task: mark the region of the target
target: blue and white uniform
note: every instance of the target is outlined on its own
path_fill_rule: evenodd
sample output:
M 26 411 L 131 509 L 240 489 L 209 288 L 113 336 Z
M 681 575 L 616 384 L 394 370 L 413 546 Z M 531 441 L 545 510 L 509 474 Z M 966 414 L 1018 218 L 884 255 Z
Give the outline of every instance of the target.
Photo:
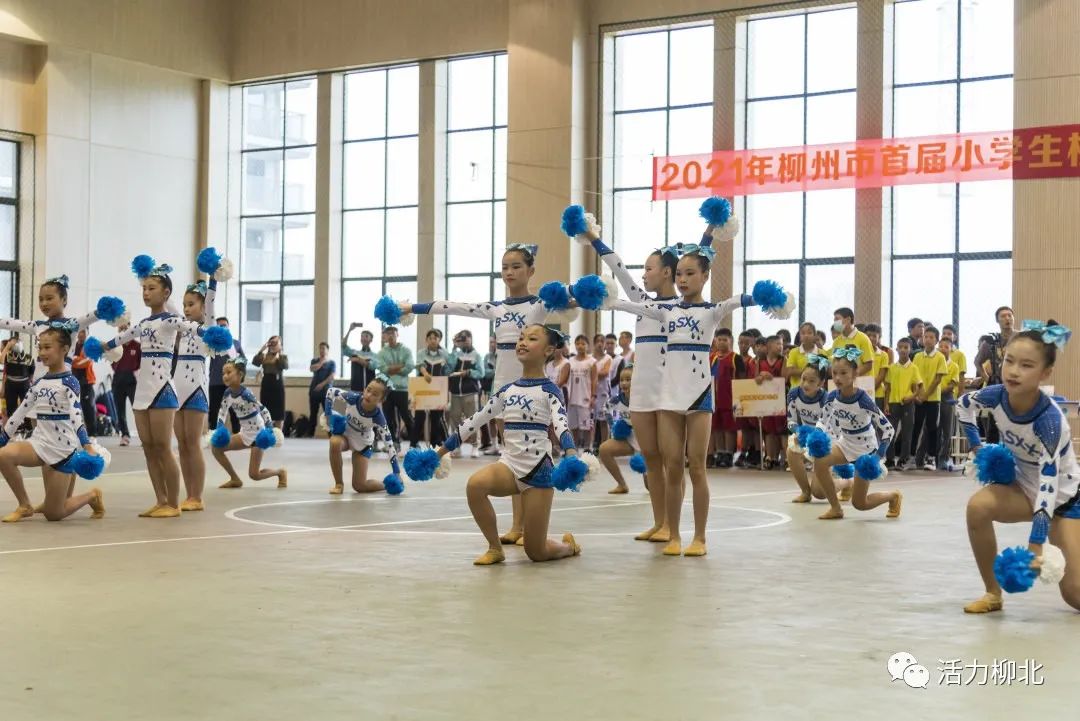
M 618 394 L 611 397 L 608 402 L 607 407 L 607 413 L 612 425 L 618 420 L 622 420 L 628 424 L 632 424 L 630 401 L 620 390 Z M 636 452 L 640 452 L 640 447 L 631 426 L 631 435 L 625 440 Z M 633 386 L 631 386 L 631 397 L 633 394 Z M 637 373 L 635 369 L 635 378 Z
M 883 412 L 876 404 L 874 398 L 858 387 L 853 396 L 846 398 L 841 397 L 839 390 L 829 392 L 816 427 L 824 431 L 830 436 L 834 448 L 839 448 L 849 464 L 861 456 L 875 452 L 883 458 L 894 434 L 894 429 Z M 881 438 L 879 442 L 878 431 Z
M 57 318 L 45 320 L 25 321 L 17 319 L 7 318 L 0 319 L 0 330 L 4 330 L 28 335 L 34 340 L 30 351 L 34 361 L 34 369 L 33 380 L 37 380 L 48 373 L 48 368 L 38 359 L 37 342 L 41 334 L 52 327 L 62 327 L 70 332 L 73 339 L 79 331 L 86 330 L 94 323 L 98 321 L 96 310 L 77 319 Z M 65 356 L 65 370 L 71 370 L 72 356 Z
M 137 411 L 152 409 L 175 409 L 180 407 L 172 377 L 172 362 L 177 334 L 186 329 L 198 332 L 202 330 L 200 323 L 185 320 L 167 311 L 146 318 L 133 325 L 125 332 L 104 344 L 105 350 L 113 350 L 132 340 L 137 340 L 141 347 L 141 361 L 139 369 L 135 372 L 137 385 L 133 409 Z
M 11 416 L 3 430 L 2 442 L 6 444 L 27 417 L 36 417 L 37 421 L 29 441 L 39 459 L 60 472 L 72 473 L 69 464 L 71 457 L 90 442 L 84 423 L 80 402 L 80 385 L 69 370 L 58 373 L 45 375 L 32 384 L 23 402 Z
M 177 362 L 173 377 L 180 410 L 188 410 L 207 413 L 209 409 L 208 402 L 208 387 L 207 358 L 214 354 L 201 338 L 206 326 L 213 322 L 217 282 L 211 275 L 204 299 L 204 316 L 200 322 L 202 326 L 197 328 L 189 327 L 183 328 L 179 333 L 179 340 Z
M 659 384 L 650 378 L 640 378 L 636 369 L 631 394 L 631 410 L 645 410 L 636 406 L 634 388 L 652 384 L 657 386 L 656 410 L 682 412 L 712 412 L 714 408 L 714 383 L 709 361 L 711 339 L 721 321 L 737 309 L 754 305 L 753 297 L 743 294 L 719 303 L 665 303 L 657 302 L 635 303 L 619 299 L 614 302 L 612 307 L 660 321 L 667 330 L 667 343 L 661 357 L 662 376 Z
M 223 425 L 229 427 L 229 411 L 232 410 L 240 424 L 240 434 L 245 446 L 251 446 L 259 432 L 264 428 L 273 428 L 273 422 L 269 412 L 256 398 L 250 389 L 242 387 L 239 393 L 234 394 L 231 387 L 227 387 L 224 392 L 223 398 L 216 425 Z
M 1017 414 L 1010 407 L 1005 386 L 993 385 L 962 396 L 957 406 L 957 416 L 972 448 L 983 444 L 975 420 L 980 409 L 988 409 L 998 428 L 1002 444 L 1011 450 L 1016 460 L 1017 474 L 1015 481 L 1033 505 L 1034 515 L 1030 543 L 1046 543 L 1052 516 L 1074 519 L 1080 519 L 1080 470 L 1073 448 L 1069 424 L 1063 410 L 1042 391 L 1036 405 L 1026 414 Z
M 787 425 L 788 433 L 793 434 L 798 426 L 816 426 L 823 414 L 827 395 L 824 389 L 820 388 L 815 396 L 806 396 L 801 387 L 797 386 L 790 390 L 787 399 Z
M 507 466 L 513 472 L 520 492 L 533 487 L 550 487 L 551 457 L 552 448 L 548 430 L 552 425 L 563 450 L 575 449 L 575 445 L 569 430 L 562 394 L 548 378 L 520 378 L 496 391 L 482 410 L 466 421 L 445 442 L 444 447 L 451 451 L 458 449 L 463 440 L 471 437 L 490 420 L 501 419 L 504 423 L 504 444 L 499 462 Z
M 519 378 L 522 373 L 522 367 L 516 356 L 515 350 L 522 330 L 529 325 L 542 324 L 548 313 L 538 295 L 530 295 L 497 301 L 490 301 L 479 303 L 464 303 L 444 300 L 412 304 L 412 312 L 418 314 L 454 315 L 475 318 L 483 318 L 493 322 L 496 341 L 496 365 L 493 389 L 501 388 Z
M 343 436 L 348 442 L 351 450 L 371 459 L 373 446 L 377 434 L 390 453 L 390 463 L 395 474 L 400 474 L 395 446 L 382 410 L 378 407 L 369 412 L 362 407 L 363 393 L 348 391 L 331 386 L 328 390 L 324 405 L 325 417 L 330 418 L 336 401 L 340 400 L 344 404 L 347 427 Z

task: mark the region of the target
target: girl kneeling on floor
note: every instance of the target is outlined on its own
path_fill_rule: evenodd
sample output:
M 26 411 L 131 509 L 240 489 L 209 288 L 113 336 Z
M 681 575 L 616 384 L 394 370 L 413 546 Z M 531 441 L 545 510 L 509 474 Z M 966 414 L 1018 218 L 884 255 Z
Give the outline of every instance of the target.
M 278 488 L 287 488 L 287 469 L 262 469 L 261 464 L 265 449 L 281 445 L 283 438 L 280 430 L 274 428 L 270 413 L 260 404 L 251 391 L 242 385 L 247 366 L 242 358 L 229 360 L 223 367 L 223 380 L 227 386 L 222 400 L 216 429 L 211 435 L 211 444 L 214 457 L 231 478 L 219 487 L 225 489 L 242 487 L 242 482 L 225 453 L 250 448 L 248 475 L 251 480 L 260 481 L 274 476 L 278 477 Z M 230 434 L 228 427 L 230 409 L 240 422 L 240 433 Z
M 825 498 L 824 491 L 815 479 L 812 485 L 808 477 L 805 462 L 804 449 L 800 443 L 798 429 L 802 427 L 815 427 L 822 416 L 826 400 L 825 385 L 829 370 L 829 363 L 827 357 L 811 352 L 807 357 L 807 363 L 800 375 L 800 384 L 789 391 L 787 403 L 787 426 L 789 437 L 787 456 L 788 467 L 800 488 L 800 495 L 791 500 L 795 503 L 808 503 L 812 497 L 819 499 Z
M 352 488 L 357 493 L 367 493 L 385 490 L 392 495 L 398 495 L 403 491 L 396 451 L 381 406 L 388 389 L 386 381 L 381 377 L 376 377 L 367 385 L 361 394 L 332 387 L 328 391 L 323 410 L 330 430 L 329 458 L 335 485 L 328 491 L 332 495 L 341 495 L 344 491 L 342 453 L 352 451 Z M 368 461 L 371 457 L 377 435 L 389 452 L 392 471 L 383 481 L 367 479 Z M 344 415 L 333 410 L 334 402 L 340 398 L 347 406 Z

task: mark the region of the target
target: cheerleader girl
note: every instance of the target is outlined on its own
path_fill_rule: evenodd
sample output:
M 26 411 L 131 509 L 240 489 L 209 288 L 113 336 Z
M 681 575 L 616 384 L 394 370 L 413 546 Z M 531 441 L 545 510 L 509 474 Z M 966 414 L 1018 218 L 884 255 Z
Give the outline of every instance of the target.
M 225 489 L 240 488 L 243 484 L 225 453 L 250 448 L 248 475 L 251 480 L 258 481 L 277 476 L 279 489 L 287 488 L 287 472 L 286 468 L 272 469 L 262 469 L 261 464 L 265 448 L 281 443 L 280 430 L 273 428 L 273 422 L 267 409 L 258 402 L 253 393 L 242 385 L 246 370 L 244 359 L 236 358 L 227 362 L 223 368 L 223 379 L 226 385 L 215 431 L 211 440 L 214 457 L 231 478 L 218 487 Z M 240 424 L 240 433 L 229 434 L 229 410 L 235 414 Z
M 151 315 L 132 325 L 122 334 L 104 344 L 94 338 L 87 339 L 84 349 L 86 355 L 97 362 L 106 351 L 118 359 L 122 353 L 122 345 L 136 339 L 141 345 L 141 362 L 136 374 L 136 392 L 133 408 L 137 428 L 155 496 L 155 505 L 138 515 L 151 518 L 179 518 L 179 467 L 171 449 L 174 420 L 179 403 L 172 375 L 172 363 L 177 335 L 185 330 L 199 331 L 199 322 L 185 320 L 168 310 L 166 306 L 173 292 L 172 267 L 167 264 L 157 264 L 150 256 L 140 255 L 133 260 L 131 268 L 141 282 L 143 303 L 150 309 Z
M 71 333 L 66 329 L 51 327 L 37 335 L 39 360 L 48 371 L 33 384 L 25 400 L 12 414 L 0 436 L 0 470 L 17 499 L 19 505 L 15 511 L 3 518 L 3 522 L 15 522 L 33 515 L 35 510 L 26 491 L 19 467 L 41 467 L 45 489 L 45 501 L 41 510 L 49 521 L 59 521 L 85 506 L 90 505 L 93 519 L 101 519 L 105 512 L 100 489 L 93 488 L 87 493 L 69 497 L 69 489 L 73 479 L 72 459 L 80 449 L 97 456 L 84 426 L 80 403 L 80 386 L 66 365 L 71 345 Z M 37 422 L 30 440 L 13 442 L 9 439 L 31 413 L 36 417 Z
M 808 479 L 803 448 L 798 442 L 797 429 L 801 426 L 815 427 L 822 416 L 826 400 L 825 382 L 828 376 L 829 363 L 826 357 L 810 352 L 806 358 L 806 364 L 799 377 L 799 385 L 789 391 L 787 403 L 787 427 L 789 438 L 787 453 L 788 466 L 800 489 L 800 495 L 792 499 L 792 503 L 806 503 L 810 501 L 811 496 L 818 499 L 826 498 L 824 492 L 816 480 L 812 485 Z
M 501 273 L 505 288 L 505 300 L 469 303 L 442 300 L 426 303 L 397 303 L 397 309 L 404 316 L 411 314 L 440 314 L 489 319 L 493 324 L 496 341 L 496 366 L 493 388 L 497 390 L 521 377 L 522 369 L 515 350 L 519 335 L 526 326 L 544 321 L 548 313 L 539 297 L 529 292 L 529 283 L 535 272 L 534 262 L 539 246 L 515 243 L 507 246 L 502 259 Z M 511 530 L 503 536 L 504 543 L 512 544 L 522 537 L 520 502 L 514 498 L 514 518 Z M 386 324 L 396 318 L 378 312 L 376 316 Z
M 847 347 L 833 349 L 832 378 L 836 388 L 828 394 L 821 416 L 816 425 L 828 435 L 832 443 L 828 454 L 814 461 L 815 477 L 830 504 L 830 509 L 818 517 L 823 520 L 840 519 L 844 516 L 831 474 L 832 466 L 851 464 L 862 456 L 876 453 L 883 459 L 894 434 L 894 429 L 871 395 L 854 385 L 862 352 L 850 343 Z M 899 491 L 868 493 L 869 481 L 862 477 L 856 464 L 851 501 L 856 510 L 868 510 L 888 502 L 887 518 L 897 518 L 901 513 L 902 495 Z
M 1063 410 L 1039 388 L 1052 374 L 1058 349 L 1063 348 L 1071 333 L 1051 320 L 1044 324 L 1027 321 L 1025 330 L 1014 335 L 1005 347 L 1001 368 L 1002 382 L 962 396 L 956 412 L 973 451 L 983 445 L 976 422 L 979 409 L 988 409 L 996 423 L 1003 443 L 1015 457 L 1015 482 L 993 482 L 973 494 L 967 505 L 967 528 L 972 551 L 987 593 L 963 608 L 966 613 L 997 612 L 1003 608 L 1002 591 L 994 572 L 997 543 L 993 523 L 1018 523 L 1033 520 L 1028 547 L 1038 559 L 1048 539 L 1063 552 L 1066 562 L 1065 574 L 1058 587 L 1064 602 L 1080 611 L 1080 470 L 1073 449 L 1069 424 Z
M 569 359 L 569 380 L 566 396 L 568 423 L 578 447 L 589 448 L 593 427 L 593 405 L 595 400 L 597 383 L 597 362 L 589 353 L 589 342 L 586 335 L 578 335 L 575 339 L 576 354 Z
M 611 398 L 608 407 L 608 415 L 614 428 L 618 420 L 631 425 L 631 432 L 625 439 L 611 438 L 603 442 L 599 449 L 599 459 L 615 480 L 618 486 L 608 492 L 612 494 L 624 494 L 630 491 L 615 458 L 633 455 L 640 452 L 632 427 L 629 405 L 631 393 L 632 377 L 635 365 L 624 367 L 619 379 L 619 394 Z
M 495 393 L 483 409 L 463 424 L 437 451 L 440 457 L 450 453 L 493 417 L 501 417 L 504 429 L 504 451 L 499 460 L 482 468 L 468 479 L 466 490 L 470 510 L 488 544 L 488 550 L 473 562 L 477 565 L 489 565 L 504 562 L 503 539 L 498 535 L 496 515 L 489 497 L 520 496 L 524 515 L 524 551 L 532 561 L 556 560 L 580 554 L 581 548 L 570 533 L 563 534 L 561 543 L 547 538 L 553 494 L 552 479 L 551 444 L 548 434 L 549 425 L 554 427 L 561 446 L 566 455 L 576 455 L 576 449 L 566 421 L 566 411 L 561 394 L 543 372 L 545 361 L 562 347 L 564 340 L 558 332 L 539 324 L 531 324 L 521 332 L 515 353 L 516 359 L 523 369 L 522 377 L 504 386 Z
M 344 487 L 342 477 L 343 470 L 342 453 L 352 451 L 352 488 L 357 493 L 367 493 L 388 490 L 385 481 L 367 479 L 368 461 L 371 457 L 377 435 L 388 448 L 393 475 L 400 476 L 400 471 L 392 439 L 381 406 L 388 389 L 386 381 L 376 376 L 360 393 L 329 387 L 323 410 L 331 432 L 329 448 L 330 464 L 335 486 L 328 491 L 332 495 L 342 495 Z M 339 399 L 346 405 L 345 415 L 333 412 L 333 404 Z M 400 478 L 397 487 L 388 489 L 400 493 Z

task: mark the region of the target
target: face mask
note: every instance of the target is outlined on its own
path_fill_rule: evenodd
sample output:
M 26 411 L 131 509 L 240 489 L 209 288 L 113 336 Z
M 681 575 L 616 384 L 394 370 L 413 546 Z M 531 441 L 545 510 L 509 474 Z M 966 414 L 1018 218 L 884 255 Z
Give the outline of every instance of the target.
M 832 330 L 838 333 L 842 332 L 844 328 L 843 322 L 838 320 L 834 322 L 832 326 Z

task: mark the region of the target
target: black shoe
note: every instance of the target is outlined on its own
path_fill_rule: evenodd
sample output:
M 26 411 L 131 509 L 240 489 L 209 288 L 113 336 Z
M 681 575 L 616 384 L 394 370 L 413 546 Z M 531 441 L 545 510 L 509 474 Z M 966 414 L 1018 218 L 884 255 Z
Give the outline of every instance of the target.
M 733 453 L 722 453 L 719 458 L 718 467 L 720 468 L 729 469 L 733 467 Z

